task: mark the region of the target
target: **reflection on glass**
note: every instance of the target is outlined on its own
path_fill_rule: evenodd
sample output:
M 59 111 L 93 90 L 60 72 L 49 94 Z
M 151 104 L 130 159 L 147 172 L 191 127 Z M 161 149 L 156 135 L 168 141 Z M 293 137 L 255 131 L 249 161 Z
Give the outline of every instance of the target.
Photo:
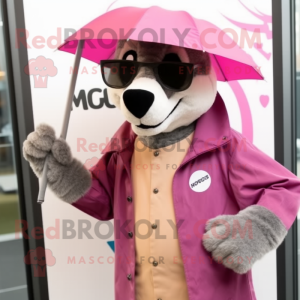
M 295 0 L 295 30 L 296 64 L 296 123 L 297 121 L 296 128 L 296 133 L 297 139 L 296 143 L 297 149 L 297 174 L 299 178 L 300 176 L 300 112 L 299 114 L 300 106 L 300 0 Z M 298 215 L 298 272 L 300 276 L 299 272 L 300 270 L 300 237 L 300 212 Z M 300 277 L 299 275 L 298 278 L 298 285 L 300 288 Z M 298 295 L 299 300 L 300 299 L 300 295 Z
M 16 220 L 20 219 L 19 210 L 19 203 L 18 190 L 14 157 L 14 150 L 12 124 L 11 119 L 9 87 L 10 83 L 7 77 L 7 63 L 5 54 L 3 33 L 6 28 L 2 21 L 2 13 L 0 9 L 0 300 L 28 300 L 24 260 L 24 253 L 22 239 L 16 238 L 15 229 Z

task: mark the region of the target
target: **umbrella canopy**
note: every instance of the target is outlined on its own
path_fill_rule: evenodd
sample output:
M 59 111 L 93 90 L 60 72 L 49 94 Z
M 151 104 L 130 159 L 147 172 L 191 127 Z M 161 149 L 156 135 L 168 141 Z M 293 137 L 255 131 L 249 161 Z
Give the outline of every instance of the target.
M 194 18 L 188 13 L 184 11 L 171 11 L 156 6 L 148 8 L 126 7 L 115 9 L 104 14 L 95 19 L 83 27 L 67 39 L 58 49 L 67 52 L 75 54 L 79 40 L 85 40 L 82 57 L 99 64 L 101 60 L 110 59 L 115 51 L 118 40 L 123 40 L 128 39 L 137 41 L 154 42 L 177 46 L 209 52 L 213 66 L 216 72 L 218 81 L 225 81 L 247 79 L 256 79 L 261 80 L 263 77 L 258 70 L 251 56 L 241 49 L 233 39 L 222 30 L 211 23 L 207 21 Z

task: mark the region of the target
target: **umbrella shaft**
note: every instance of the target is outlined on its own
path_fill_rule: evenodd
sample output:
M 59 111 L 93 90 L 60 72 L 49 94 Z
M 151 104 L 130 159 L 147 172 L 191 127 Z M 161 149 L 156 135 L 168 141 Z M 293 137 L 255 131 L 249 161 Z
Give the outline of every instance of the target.
M 70 84 L 69 89 L 65 112 L 62 129 L 60 137 L 64 139 L 66 139 L 69 122 L 72 105 L 77 78 L 79 67 L 81 57 L 84 44 L 84 40 L 79 40 L 78 44 L 75 58 L 74 62 L 73 69 L 74 70 L 72 75 Z
M 65 112 L 62 129 L 60 137 L 64 139 L 66 139 L 68 127 L 72 105 L 74 94 L 77 77 L 78 73 L 76 70 L 80 69 L 79 68 L 80 61 L 84 44 L 84 40 L 80 40 L 78 43 L 74 64 L 73 70 L 75 70 L 72 75 L 70 84 L 69 89 L 68 97 L 66 105 Z M 44 202 L 45 194 L 47 186 L 47 173 L 48 167 L 47 165 L 48 161 L 48 157 L 47 155 L 45 162 L 42 175 L 40 187 L 38 196 L 38 200 L 37 202 L 41 204 Z

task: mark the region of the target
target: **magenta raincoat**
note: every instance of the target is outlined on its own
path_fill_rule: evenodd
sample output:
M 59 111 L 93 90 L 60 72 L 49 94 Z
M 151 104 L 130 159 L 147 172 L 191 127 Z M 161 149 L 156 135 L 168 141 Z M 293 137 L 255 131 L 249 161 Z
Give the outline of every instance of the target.
M 177 169 L 173 181 L 173 197 L 176 222 L 183 221 L 182 225 L 178 227 L 178 236 L 181 250 L 189 296 L 189 300 L 214 300 L 218 299 L 227 300 L 256 300 L 250 271 L 242 276 L 236 273 L 213 260 L 202 244 L 202 237 L 205 231 L 205 224 L 207 220 L 220 215 L 234 215 L 251 205 L 258 204 L 268 209 L 278 216 L 287 229 L 291 227 L 297 215 L 300 197 L 300 183 L 297 177 L 271 158 L 262 152 L 247 140 L 241 134 L 230 128 L 228 116 L 224 103 L 221 97 L 217 95 L 216 100 L 211 109 L 197 120 L 194 137 L 186 156 L 182 163 Z M 130 123 L 125 122 L 120 128 L 104 151 L 102 157 L 96 166 L 91 169 L 93 180 L 92 186 L 86 195 L 72 205 L 99 220 L 115 219 L 115 300 L 135 300 L 135 243 L 134 234 L 131 238 L 128 232 L 134 232 L 134 200 L 131 179 L 131 160 L 136 136 L 132 130 Z M 192 174 L 200 170 L 206 171 L 211 176 L 211 183 L 208 189 L 203 192 L 195 192 L 190 186 L 189 180 Z

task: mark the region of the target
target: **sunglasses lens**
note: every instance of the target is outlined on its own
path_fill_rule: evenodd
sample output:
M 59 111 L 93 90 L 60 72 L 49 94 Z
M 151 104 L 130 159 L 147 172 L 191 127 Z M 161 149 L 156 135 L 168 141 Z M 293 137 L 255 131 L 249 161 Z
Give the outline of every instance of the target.
M 181 64 L 163 63 L 159 65 L 158 66 L 157 71 L 160 79 L 163 84 L 168 88 L 175 90 L 183 90 L 187 89 L 190 84 L 193 77 L 193 66 L 185 65 Z
M 106 62 L 102 64 L 102 73 L 104 82 L 109 86 L 113 88 L 123 88 L 127 86 L 135 76 L 136 74 L 136 69 L 135 64 L 131 61 L 123 61 L 119 62 L 114 61 L 110 62 Z

